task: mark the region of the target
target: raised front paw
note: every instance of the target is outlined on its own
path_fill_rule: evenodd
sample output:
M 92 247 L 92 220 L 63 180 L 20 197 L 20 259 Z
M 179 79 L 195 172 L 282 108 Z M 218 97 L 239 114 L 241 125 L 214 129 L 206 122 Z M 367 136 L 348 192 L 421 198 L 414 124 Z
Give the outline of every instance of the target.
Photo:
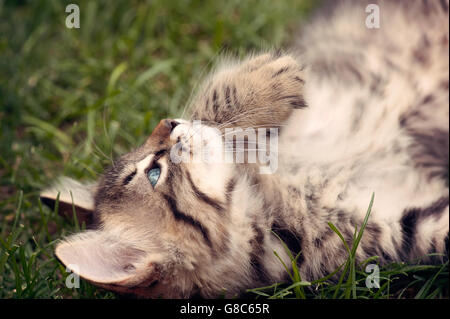
M 240 63 L 222 63 L 205 82 L 202 88 L 193 103 L 192 119 L 219 124 L 223 127 L 246 127 L 255 126 L 278 127 L 288 118 L 293 109 L 304 108 L 306 104 L 302 95 L 302 90 L 304 83 L 302 68 L 292 56 L 272 53 L 268 53 L 247 59 Z

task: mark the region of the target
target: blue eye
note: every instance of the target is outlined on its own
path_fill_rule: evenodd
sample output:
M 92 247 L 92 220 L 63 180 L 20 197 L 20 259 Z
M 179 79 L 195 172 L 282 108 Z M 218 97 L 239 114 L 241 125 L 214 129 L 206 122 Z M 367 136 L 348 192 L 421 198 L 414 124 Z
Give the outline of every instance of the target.
M 155 167 L 155 168 L 150 169 L 147 174 L 149 180 L 152 186 L 155 187 L 160 176 L 161 171 L 159 167 Z

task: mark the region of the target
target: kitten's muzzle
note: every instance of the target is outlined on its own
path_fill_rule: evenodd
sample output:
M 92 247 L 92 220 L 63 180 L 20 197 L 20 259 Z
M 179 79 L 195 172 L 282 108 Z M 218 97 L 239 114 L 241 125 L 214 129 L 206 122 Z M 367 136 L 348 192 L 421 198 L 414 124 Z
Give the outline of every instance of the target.
M 172 119 L 164 119 L 160 121 L 160 122 L 153 131 L 145 143 L 145 145 L 153 148 L 154 149 L 159 149 L 168 144 L 171 133 L 176 126 L 180 124 L 180 123 Z

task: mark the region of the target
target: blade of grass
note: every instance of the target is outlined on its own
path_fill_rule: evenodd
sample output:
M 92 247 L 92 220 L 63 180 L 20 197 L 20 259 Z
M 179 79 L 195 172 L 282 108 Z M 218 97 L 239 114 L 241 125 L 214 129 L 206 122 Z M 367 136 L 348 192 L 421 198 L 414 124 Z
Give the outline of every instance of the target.
M 73 221 L 74 221 L 75 230 L 78 232 L 80 231 L 80 226 L 78 222 L 75 206 L 74 202 L 73 197 L 72 191 L 70 191 L 71 198 L 72 204 Z
M 433 283 L 442 271 L 447 267 L 448 267 L 449 262 L 447 260 L 447 262 L 442 265 L 442 266 L 439 270 L 432 278 L 428 279 L 424 286 L 421 288 L 415 297 L 415 299 L 421 299 L 426 298 L 426 295 L 431 287 Z

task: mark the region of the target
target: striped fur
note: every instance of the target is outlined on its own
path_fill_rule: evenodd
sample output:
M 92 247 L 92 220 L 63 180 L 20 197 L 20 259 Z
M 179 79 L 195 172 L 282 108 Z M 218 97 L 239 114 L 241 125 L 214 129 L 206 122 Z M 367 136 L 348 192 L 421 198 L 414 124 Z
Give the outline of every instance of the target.
M 303 31 L 291 53 L 271 52 L 252 56 L 240 62 L 225 60 L 214 70 L 189 106 L 190 120 L 162 121 L 142 146 L 119 159 L 100 179 L 86 202 L 94 202 L 92 230 L 66 237 L 56 248 L 57 257 L 84 278 L 100 286 L 122 293 L 131 293 L 144 297 L 186 298 L 195 295 L 210 297 L 239 295 L 243 289 L 285 280 L 286 272 L 273 251 L 289 266 L 289 257 L 283 246 L 283 241 L 294 256 L 301 253 L 297 261 L 302 279 L 313 280 L 334 271 L 347 257 L 345 247 L 327 223 L 332 222 L 340 231 L 347 242 L 351 241 L 355 227 L 361 225 L 372 193 L 376 192 L 373 211 L 356 256 L 358 263 L 375 254 L 382 263 L 413 260 L 430 253 L 442 253 L 443 258 L 432 257 L 431 263 L 448 257 L 449 207 L 448 184 L 449 104 L 448 83 L 448 1 L 380 1 L 381 29 L 365 29 L 365 1 L 339 1 L 329 13 L 317 16 Z M 274 174 L 259 174 L 258 164 L 189 162 L 177 164 L 170 160 L 170 148 L 180 141 L 182 149 L 200 142 L 209 153 L 220 152 L 217 147 L 225 127 L 274 127 L 280 129 L 278 154 L 279 166 Z M 161 169 L 161 176 L 153 189 L 145 173 L 156 163 Z M 193 120 L 203 120 L 200 129 L 194 131 Z M 196 141 L 197 134 L 201 134 L 204 140 Z

